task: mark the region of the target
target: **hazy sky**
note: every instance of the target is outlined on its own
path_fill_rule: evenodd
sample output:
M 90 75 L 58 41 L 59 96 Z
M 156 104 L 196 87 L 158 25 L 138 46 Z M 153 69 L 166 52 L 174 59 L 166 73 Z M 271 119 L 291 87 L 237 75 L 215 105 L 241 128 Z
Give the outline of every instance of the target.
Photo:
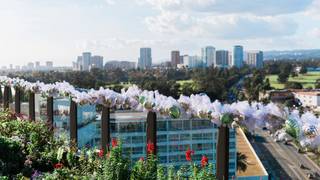
M 247 49 L 260 49 L 264 50 L 279 49 L 289 49 L 320 48 L 320 0 L 0 0 L 0 65 L 18 64 L 22 65 L 29 61 L 43 61 L 52 60 L 57 65 L 70 65 L 82 51 L 90 51 L 95 54 L 103 55 L 106 60 L 119 59 L 137 61 L 140 46 L 151 46 L 154 61 L 158 62 L 169 58 L 170 51 L 177 49 L 184 54 L 200 54 L 200 47 L 207 45 L 212 45 L 219 49 L 230 49 L 235 44 L 242 44 Z

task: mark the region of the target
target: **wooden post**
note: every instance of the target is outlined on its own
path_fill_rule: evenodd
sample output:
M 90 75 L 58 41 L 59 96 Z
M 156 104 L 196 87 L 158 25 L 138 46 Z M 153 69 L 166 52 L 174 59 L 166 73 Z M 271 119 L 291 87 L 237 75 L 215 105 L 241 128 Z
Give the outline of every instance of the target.
M 224 124 L 219 127 L 217 140 L 216 151 L 216 176 L 218 180 L 228 180 L 229 170 L 229 129 L 228 125 L 224 125 Z
M 4 102 L 3 101 L 2 87 L 0 84 L 0 103 Z
M 110 133 L 110 108 L 108 107 L 103 106 L 102 108 L 101 125 L 101 147 L 105 153 L 105 150 L 109 150 L 108 149 L 110 145 L 110 138 L 111 140 Z
M 77 146 L 77 142 L 78 138 L 77 129 L 78 131 L 77 126 L 77 103 L 76 103 L 72 100 L 71 99 L 70 110 L 70 140 L 73 144 L 76 148 Z
M 29 120 L 34 121 L 35 121 L 35 93 L 33 92 L 29 92 Z
M 149 111 L 147 115 L 147 131 L 146 129 L 147 137 L 147 143 L 149 144 L 153 144 L 154 146 L 154 150 L 153 154 L 156 155 L 157 151 L 157 129 L 156 114 L 155 112 Z
M 9 104 L 13 102 L 13 96 L 11 87 L 9 87 Z
M 19 87 L 15 87 L 15 113 L 20 114 L 21 112 L 21 89 Z
M 51 130 L 53 129 L 54 117 L 54 112 L 52 111 L 54 111 L 53 107 L 54 109 L 53 105 L 54 101 L 53 97 L 47 97 L 47 123 L 48 125 Z
M 9 99 L 10 101 L 9 93 L 10 87 L 6 86 L 4 88 L 3 105 L 5 110 L 8 109 L 9 109 Z

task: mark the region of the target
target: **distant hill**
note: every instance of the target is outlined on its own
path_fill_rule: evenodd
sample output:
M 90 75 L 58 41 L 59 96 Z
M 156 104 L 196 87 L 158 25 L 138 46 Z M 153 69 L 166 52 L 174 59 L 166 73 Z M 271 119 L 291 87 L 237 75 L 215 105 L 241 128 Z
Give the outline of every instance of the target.
M 311 59 L 320 59 L 320 49 L 306 49 L 304 50 L 294 50 L 276 51 L 264 51 L 264 60 L 273 60 L 290 59 L 294 60 Z

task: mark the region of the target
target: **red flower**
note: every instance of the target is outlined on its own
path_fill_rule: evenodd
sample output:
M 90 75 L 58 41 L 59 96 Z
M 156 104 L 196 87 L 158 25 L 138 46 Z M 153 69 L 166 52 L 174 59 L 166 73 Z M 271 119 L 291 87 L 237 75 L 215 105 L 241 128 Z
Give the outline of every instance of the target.
M 116 147 L 118 144 L 117 139 L 113 138 L 112 141 L 112 147 Z
M 99 158 L 100 157 L 103 157 L 104 155 L 104 153 L 103 149 L 100 149 L 98 153 Z
M 62 163 L 58 163 L 54 165 L 54 168 L 56 169 L 60 169 L 64 166 L 63 165 Z
M 153 143 L 148 143 L 147 146 L 147 153 L 150 154 L 154 153 L 155 151 L 155 147 Z
M 191 161 L 192 160 L 192 156 L 194 153 L 194 151 L 189 149 L 188 147 L 188 149 L 185 153 L 186 159 L 187 161 Z
M 201 166 L 204 167 L 208 164 L 208 158 L 204 155 L 203 154 L 201 161 Z
M 139 157 L 141 158 L 138 160 L 143 162 L 144 160 L 144 158 L 143 157 Z

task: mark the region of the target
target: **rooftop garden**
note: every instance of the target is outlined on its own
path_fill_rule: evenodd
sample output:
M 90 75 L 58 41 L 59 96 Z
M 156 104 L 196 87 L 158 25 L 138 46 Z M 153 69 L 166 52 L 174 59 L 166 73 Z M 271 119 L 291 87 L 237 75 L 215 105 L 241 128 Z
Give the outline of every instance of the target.
M 158 162 L 158 157 L 152 152 L 156 149 L 152 143 L 146 146 L 148 153 L 147 157 L 142 157 L 136 162 L 130 162 L 130 158 L 122 153 L 122 143 L 114 138 L 108 150 L 104 151 L 100 149 L 87 147 L 83 149 L 77 149 L 63 137 L 57 138 L 45 123 L 36 121 L 29 121 L 17 115 L 7 112 L 0 112 L 0 179 L 22 179 L 26 178 L 37 179 L 108 179 L 112 180 L 116 179 L 127 180 L 125 179 L 143 180 L 156 179 L 160 180 L 171 179 L 215 179 L 212 169 L 214 165 L 209 162 L 207 157 L 203 156 L 200 164 L 193 163 L 193 157 L 194 151 L 187 149 L 185 153 L 186 159 L 189 163 L 177 170 L 172 167 L 166 168 L 161 166 Z
M 14 88 L 17 92 L 21 90 L 25 93 L 34 94 L 28 98 L 32 99 L 36 93 L 51 99 L 63 96 L 71 99 L 70 110 L 79 105 L 89 104 L 103 106 L 104 109 L 145 111 L 152 114 L 150 121 L 156 123 L 156 113 L 173 119 L 184 118 L 196 118 L 209 119 L 219 127 L 217 145 L 217 178 L 228 177 L 228 168 L 223 167 L 229 159 L 227 155 L 229 139 L 226 132 L 230 132 L 228 128 L 235 128 L 239 125 L 244 126 L 250 131 L 256 128 L 267 127 L 276 133 L 277 139 L 286 139 L 287 134 L 293 136 L 304 149 L 317 149 L 320 144 L 319 137 L 320 119 L 310 112 L 300 112 L 295 109 L 284 108 L 272 103 L 266 104 L 255 102 L 240 101 L 230 104 L 225 104 L 218 101 L 211 102 L 209 97 L 205 94 L 199 94 L 188 96 L 181 95 L 179 99 L 162 95 L 157 91 L 150 91 L 142 90 L 135 86 L 124 89 L 120 93 L 107 89 L 101 88 L 97 90 L 78 90 L 68 83 L 64 82 L 59 82 L 52 84 L 45 84 L 40 82 L 32 83 L 19 79 L 13 79 L 5 77 L 0 77 L 0 86 L 4 86 L 4 106 L 8 109 L 9 103 L 8 89 Z M 106 152 L 89 148 L 78 151 L 75 146 L 62 139 L 54 139 L 52 133 L 48 130 L 43 130 L 46 125 L 39 122 L 27 122 L 13 116 L 4 118 L 4 127 L 0 134 L 4 145 L 14 149 L 4 153 L 3 162 L 8 162 L 5 168 L 13 166 L 12 170 L 18 170 L 20 166 L 19 174 L 29 177 L 40 172 L 41 176 L 48 176 L 59 179 L 73 177 L 88 178 L 88 174 L 97 178 L 108 179 L 114 179 L 121 178 L 123 171 L 126 178 L 141 179 L 148 177 L 164 177 L 164 179 L 171 177 L 183 177 L 196 178 L 200 176 L 212 178 L 212 173 L 208 170 L 211 165 L 199 166 L 192 164 L 192 150 L 186 150 L 186 159 L 191 162 L 189 166 L 183 167 L 175 173 L 172 169 L 166 173 L 165 169 L 157 163 L 156 153 L 148 153 L 153 155 L 139 160 L 132 169 L 129 165 L 129 158 L 122 155 L 121 142 L 117 143 Z M 17 160 L 25 163 L 16 167 L 11 162 L 10 157 L 5 154 L 14 152 L 21 153 L 22 158 Z M 70 117 L 70 122 L 76 125 L 78 119 Z M 10 123 L 15 124 L 16 131 L 10 129 Z M 207 163 L 205 155 L 201 161 Z M 154 146 L 148 141 L 148 147 Z M 28 127 L 27 129 L 22 128 L 22 124 Z M 35 129 L 32 126 L 42 126 Z M 110 172 L 113 175 L 107 176 Z M 19 155 L 13 158 L 19 158 Z

